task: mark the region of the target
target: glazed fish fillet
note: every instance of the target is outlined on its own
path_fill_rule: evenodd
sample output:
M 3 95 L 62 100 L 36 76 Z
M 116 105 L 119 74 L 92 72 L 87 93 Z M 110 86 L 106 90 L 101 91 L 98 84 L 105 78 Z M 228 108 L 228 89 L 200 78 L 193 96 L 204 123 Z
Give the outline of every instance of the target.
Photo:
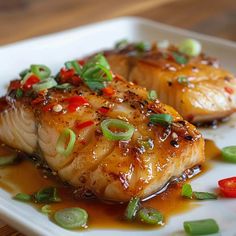
M 16 98 L 10 93 L 1 99 L 0 120 L 0 140 L 10 146 L 30 154 L 38 153 L 48 165 L 64 181 L 83 191 L 90 191 L 99 198 L 107 200 L 124 202 L 135 196 L 146 198 L 161 189 L 172 177 L 179 176 L 186 170 L 200 164 L 204 161 L 204 140 L 194 126 L 186 121 L 172 108 L 163 104 L 159 100 L 149 101 L 147 90 L 125 80 L 119 76 L 115 76 L 109 84 L 109 88 L 113 90 L 113 94 L 96 93 L 90 89 L 82 82 L 69 90 L 60 90 L 56 88 L 52 88 L 34 97 L 26 95 L 20 98 Z M 134 127 L 134 132 L 130 140 L 111 141 L 102 133 L 101 122 L 111 118 L 125 121 Z M 68 128 L 74 132 L 76 137 L 72 152 L 68 155 L 60 154 L 57 149 L 58 138 L 63 131 Z M 172 123 L 167 125 L 150 123 L 149 118 L 151 114 L 167 114 L 173 118 Z M 82 102 L 73 111 L 73 100 Z
M 119 74 L 131 81 L 150 90 L 155 90 L 161 102 L 165 103 L 172 106 L 187 120 L 193 123 L 204 122 L 208 122 L 214 120 L 221 119 L 235 112 L 236 108 L 236 79 L 231 73 L 219 67 L 218 62 L 214 59 L 206 57 L 203 53 L 196 57 L 190 57 L 185 54 L 179 52 L 177 48 L 173 46 L 164 49 L 154 46 L 150 49 L 140 52 L 135 46 L 135 44 L 130 44 L 124 48 L 104 52 L 114 72 Z

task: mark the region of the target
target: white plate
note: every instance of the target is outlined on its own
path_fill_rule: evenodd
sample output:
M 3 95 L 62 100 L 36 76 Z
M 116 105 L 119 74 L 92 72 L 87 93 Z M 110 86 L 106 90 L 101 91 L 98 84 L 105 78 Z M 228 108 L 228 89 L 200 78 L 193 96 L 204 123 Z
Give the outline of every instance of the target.
M 4 93 L 3 87 L 12 79 L 17 76 L 18 72 L 27 67 L 33 63 L 40 63 L 49 65 L 55 71 L 62 65 L 64 61 L 82 56 L 101 49 L 112 47 L 116 41 L 121 39 L 126 38 L 132 41 L 145 40 L 162 40 L 167 39 L 173 43 L 177 43 L 181 40 L 187 37 L 192 37 L 200 40 L 203 46 L 203 50 L 209 54 L 218 57 L 226 68 L 236 73 L 235 59 L 236 57 L 236 44 L 232 42 L 191 32 L 150 21 L 138 18 L 126 17 L 86 26 L 43 37 L 33 39 L 1 47 L 0 48 L 0 94 Z M 67 231 L 50 222 L 47 217 L 39 213 L 32 207 L 19 202 L 13 201 L 8 193 L 0 189 L 0 217 L 6 222 L 27 235 L 58 236 L 76 236 L 80 235 L 89 236 L 121 236 L 140 236 L 145 234 L 146 236 L 163 235 L 184 235 L 182 227 L 183 221 L 204 218 L 214 218 L 219 222 L 222 235 L 235 236 L 236 232 L 235 224 L 236 220 L 236 207 L 235 200 L 230 199 L 213 201 L 201 202 L 199 207 L 187 213 L 172 217 L 167 225 L 163 228 L 159 230 L 141 231 L 101 230 L 91 230 L 79 232 L 75 232 Z M 217 187 L 217 180 L 236 175 L 236 165 L 224 163 L 216 164 L 215 168 L 192 182 L 194 189 L 204 191 L 210 191 Z M 227 145 L 236 145 L 236 121 L 232 127 L 232 123 L 226 124 L 218 129 L 209 131 L 203 130 L 204 137 L 214 139 L 219 147 Z

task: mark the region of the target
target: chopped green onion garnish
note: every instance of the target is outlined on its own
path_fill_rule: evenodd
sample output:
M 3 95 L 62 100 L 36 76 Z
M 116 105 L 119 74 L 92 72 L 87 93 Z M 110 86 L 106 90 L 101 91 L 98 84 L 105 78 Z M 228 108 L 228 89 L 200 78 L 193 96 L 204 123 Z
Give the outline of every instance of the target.
M 58 195 L 57 188 L 53 187 L 49 187 L 42 189 L 35 194 L 34 197 L 36 202 L 41 203 L 47 203 L 60 202 L 61 200 Z
M 148 94 L 148 99 L 152 101 L 155 101 L 153 100 L 157 99 L 157 94 L 155 90 L 150 90 Z
M 29 72 L 24 75 L 24 77 L 22 77 L 21 84 L 24 85 L 27 80 L 32 76 L 35 75 L 33 73 L 29 71 Z
M 125 212 L 125 217 L 127 220 L 131 220 L 135 218 L 136 214 L 140 207 L 140 199 L 137 197 L 135 197 L 130 200 Z
M 182 187 L 181 195 L 184 197 L 191 198 L 192 198 L 192 194 L 193 194 L 192 188 L 190 184 L 185 183 Z
M 17 99 L 18 98 L 19 98 L 23 96 L 23 90 L 18 88 L 15 93 Z
M 74 229 L 84 227 L 86 227 L 88 216 L 87 212 L 83 209 L 79 208 L 67 208 L 57 211 L 54 215 L 54 219 L 57 224 L 62 227 L 68 229 Z
M 224 147 L 221 152 L 222 156 L 223 156 L 224 160 L 231 162 L 236 163 L 236 146 L 227 146 L 229 147 Z
M 52 210 L 50 205 L 45 205 L 41 208 L 41 212 L 45 214 L 49 214 L 53 211 Z
M 193 194 L 194 199 L 199 200 L 204 200 L 217 199 L 217 195 L 213 193 L 203 192 L 198 192 L 194 191 Z
M 190 235 L 205 235 L 217 233 L 219 232 L 219 227 L 217 223 L 214 219 L 203 219 L 205 220 L 188 221 L 184 222 L 184 228 L 186 233 Z
M 77 60 L 72 60 L 74 61 L 69 61 L 65 63 L 66 68 L 69 69 L 74 69 L 77 74 L 81 74 L 81 67 L 78 62 Z
M 2 166 L 9 165 L 14 163 L 18 156 L 17 153 L 10 153 L 10 154 L 2 156 L 0 156 L 0 166 Z
M 76 135 L 75 134 L 71 129 L 67 128 L 63 130 L 59 137 L 57 141 L 56 148 L 57 153 L 61 154 L 62 155 L 67 156 L 71 154 L 73 150 L 75 143 L 76 139 Z M 67 143 L 67 139 L 69 138 L 69 142 Z M 66 143 L 67 145 L 66 147 Z
M 185 56 L 180 54 L 176 52 L 173 52 L 172 55 L 177 63 L 180 64 L 187 64 L 188 60 Z
M 154 124 L 167 125 L 172 123 L 173 121 L 173 117 L 171 115 L 167 114 L 153 114 L 149 116 L 149 118 L 150 122 Z
M 138 211 L 137 215 L 138 219 L 143 223 L 155 225 L 159 224 L 160 225 L 164 224 L 163 223 L 163 216 L 160 212 L 153 208 L 142 208 Z
M 189 83 L 189 81 L 187 77 L 183 76 L 179 76 L 177 79 L 177 82 L 182 85 L 188 85 Z
M 46 79 L 45 79 L 41 81 L 36 84 L 33 85 L 33 90 L 36 92 L 38 92 L 48 89 L 55 87 L 57 84 L 57 82 L 52 78 L 48 78 Z
M 127 39 L 123 39 L 119 41 L 115 44 L 115 48 L 117 49 L 121 49 L 125 48 L 128 44 L 128 40 Z
M 37 76 L 37 77 L 41 79 L 45 79 L 49 77 L 51 75 L 51 71 L 47 66 L 43 65 L 31 65 L 31 72 Z
M 139 42 L 135 44 L 136 51 L 137 50 L 141 52 L 144 52 L 150 49 L 151 47 L 150 43 L 146 42 L 142 42 L 144 41 L 140 42 Z
M 110 140 L 130 140 L 133 135 L 135 129 L 134 128 L 131 124 L 122 120 L 116 119 L 107 119 L 103 121 L 102 120 L 101 127 L 102 131 L 105 137 Z M 112 131 L 111 128 L 113 128 L 116 130 L 125 130 L 123 131 Z
M 112 74 L 110 71 L 110 67 L 106 59 L 103 55 L 99 54 L 98 54 L 87 62 L 83 67 L 82 69 L 81 76 L 84 82 L 91 90 L 98 91 L 106 87 L 107 82 L 112 80 Z
M 14 198 L 15 199 L 21 201 L 28 202 L 32 200 L 32 196 L 28 194 L 23 193 L 19 193 L 15 195 Z
M 25 77 L 25 75 L 31 72 L 29 69 L 24 69 L 26 70 L 21 71 L 19 75 L 20 75 L 21 78 Z
M 191 57 L 193 57 L 198 56 L 201 52 L 201 47 L 202 49 L 200 42 L 194 39 L 187 39 L 185 40 L 180 44 L 179 49 L 180 52 L 186 54 Z
M 55 86 L 56 89 L 67 90 L 74 88 L 72 87 L 74 86 L 69 83 L 62 83 L 64 84 L 59 84 Z

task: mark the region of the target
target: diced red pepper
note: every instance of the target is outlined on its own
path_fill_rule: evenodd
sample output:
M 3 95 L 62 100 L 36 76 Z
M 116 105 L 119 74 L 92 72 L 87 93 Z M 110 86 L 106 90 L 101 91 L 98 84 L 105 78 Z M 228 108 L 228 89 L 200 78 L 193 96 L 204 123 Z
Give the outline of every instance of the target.
M 82 67 L 85 63 L 85 60 L 78 60 L 78 62 Z
M 38 97 L 32 101 L 31 104 L 34 105 L 38 104 L 44 101 L 46 99 L 43 97 Z
M 25 90 L 28 90 L 32 88 L 32 86 L 40 81 L 40 80 L 37 76 L 33 75 L 31 75 L 25 82 L 23 86 L 24 91 Z
M 99 113 L 104 115 L 105 114 L 109 111 L 109 108 L 105 107 L 102 107 L 98 109 L 98 111 Z
M 71 84 L 72 84 L 76 86 L 78 86 L 81 82 L 82 80 L 79 76 L 75 75 L 71 78 L 71 82 L 70 80 Z
M 60 77 L 63 83 L 64 82 L 65 82 L 72 77 L 73 77 L 74 73 L 75 75 L 75 71 L 72 67 L 71 69 L 62 68 L 60 71 Z
M 224 88 L 227 93 L 232 94 L 234 93 L 234 90 L 233 89 L 229 87 L 226 87 Z
M 74 96 L 72 97 L 66 98 L 62 101 L 68 102 L 68 106 L 67 108 L 69 112 L 75 112 L 78 107 L 83 106 L 89 105 L 89 102 L 82 96 Z
M 76 123 L 75 128 L 78 130 L 80 130 L 88 127 L 95 124 L 95 122 L 93 121 L 85 121 L 87 122 L 80 123 Z
M 103 88 L 102 91 L 105 96 L 111 96 L 115 94 L 115 90 L 111 87 L 105 87 L 107 88 Z
M 16 81 L 11 81 L 10 84 L 9 88 L 11 89 L 9 90 L 15 90 L 21 88 L 21 84 L 19 80 L 14 80 Z
M 236 177 L 232 177 L 230 178 L 223 179 L 219 181 L 218 180 L 218 184 L 219 186 L 221 191 L 225 197 L 229 197 L 236 198 Z

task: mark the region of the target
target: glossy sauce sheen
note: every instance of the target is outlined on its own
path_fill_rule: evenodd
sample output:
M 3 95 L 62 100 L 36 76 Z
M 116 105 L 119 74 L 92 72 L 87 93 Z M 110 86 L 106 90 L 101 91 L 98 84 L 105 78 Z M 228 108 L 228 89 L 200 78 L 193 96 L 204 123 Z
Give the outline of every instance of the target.
M 55 178 L 49 178 L 43 174 L 43 172 L 39 169 L 35 168 L 34 164 L 29 159 L 23 159 L 22 161 L 14 165 L 0 168 L 0 187 L 10 193 L 14 196 L 16 193 L 21 192 L 31 194 L 42 188 L 49 186 L 58 186 L 59 194 L 63 202 L 51 204 L 53 212 L 59 209 L 70 207 L 80 207 L 85 209 L 89 215 L 89 220 L 88 224 L 89 228 L 139 228 L 145 226 L 134 223 L 128 223 L 123 220 L 123 217 L 126 205 L 116 204 L 117 205 L 102 202 L 97 200 L 82 200 L 78 198 L 71 187 L 64 185 Z M 176 214 L 185 212 L 197 206 L 197 203 L 186 199 L 182 198 L 180 194 L 181 190 L 181 184 L 176 184 L 169 187 L 167 191 L 143 203 L 143 205 L 155 208 L 162 212 L 165 218 L 165 223 L 167 223 L 169 217 Z M 209 161 L 218 157 L 220 153 L 219 149 L 214 144 L 212 141 L 206 140 L 206 156 Z M 0 146 L 0 156 L 10 151 Z M 37 204 L 32 204 L 39 209 L 44 205 Z M 209 169 L 207 164 L 203 169 L 205 171 Z

